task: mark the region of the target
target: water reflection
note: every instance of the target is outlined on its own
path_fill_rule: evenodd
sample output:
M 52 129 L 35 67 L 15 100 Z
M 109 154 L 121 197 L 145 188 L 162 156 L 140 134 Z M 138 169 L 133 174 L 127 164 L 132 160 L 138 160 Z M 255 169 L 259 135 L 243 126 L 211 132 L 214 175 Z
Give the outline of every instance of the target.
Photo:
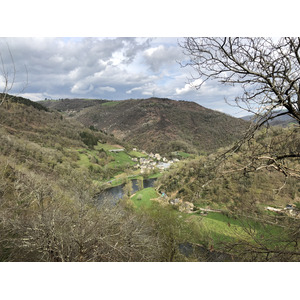
M 123 187 L 124 189 L 125 184 L 109 188 L 105 190 L 101 193 L 99 194 L 97 199 L 99 204 L 105 203 L 116 204 L 119 200 L 123 198 L 124 194 Z M 144 188 L 153 187 L 155 182 L 158 178 L 151 178 L 149 179 L 144 179 L 143 182 Z M 137 192 L 139 190 L 138 183 L 138 179 L 134 179 L 130 181 L 132 181 L 132 185 L 133 193 Z

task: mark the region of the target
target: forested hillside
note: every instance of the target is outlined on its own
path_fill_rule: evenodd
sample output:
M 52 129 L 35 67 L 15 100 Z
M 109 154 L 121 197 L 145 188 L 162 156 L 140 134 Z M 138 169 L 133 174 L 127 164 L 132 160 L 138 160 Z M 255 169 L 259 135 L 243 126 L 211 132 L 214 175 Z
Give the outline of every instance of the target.
M 242 146 L 239 151 L 233 152 L 225 159 L 225 153 L 229 154 L 228 149 L 220 149 L 216 152 L 208 156 L 201 156 L 180 165 L 166 173 L 160 179 L 159 188 L 170 197 L 169 201 L 173 203 L 176 198 L 192 204 L 199 213 L 212 212 L 217 211 L 212 218 L 223 222 L 223 229 L 211 228 L 210 236 L 212 244 L 242 260 L 263 260 L 280 261 L 299 260 L 299 254 L 300 196 L 300 183 L 299 179 L 300 165 L 299 159 L 300 153 L 300 134 L 298 126 L 286 128 L 275 127 L 259 131 L 252 140 Z M 231 224 L 238 224 L 242 229 L 242 233 L 232 228 Z M 231 231 L 232 239 L 227 239 Z
M 98 129 L 113 134 L 120 139 L 135 145 L 144 150 L 165 154 L 175 151 L 182 151 L 190 153 L 207 152 L 215 150 L 220 147 L 225 145 L 229 145 L 236 140 L 242 135 L 242 131 L 248 126 L 247 122 L 210 109 L 205 108 L 193 102 L 156 98 L 148 98 L 150 99 L 115 101 L 103 103 L 94 102 L 94 106 L 83 108 L 75 113 L 75 109 L 78 105 L 78 100 L 72 100 L 74 105 L 69 104 L 69 108 L 64 110 L 66 113 L 87 126 L 92 126 Z M 60 100 L 58 101 L 52 101 L 50 107 L 49 102 L 40 101 L 41 104 L 51 108 L 60 109 L 66 100 Z M 86 100 L 87 104 L 92 100 Z
M 117 140 L 110 136 L 97 131 L 92 131 L 75 121 L 67 121 L 59 112 L 49 112 L 42 107 L 26 99 L 9 98 L 0 108 L 0 261 L 162 261 L 168 257 L 165 242 L 155 228 L 155 221 L 134 212 L 123 205 L 98 207 L 94 199 L 99 190 L 99 177 L 110 178 L 106 164 L 113 159 L 103 150 L 97 151 L 93 149 L 98 142 L 116 144 Z M 98 160 L 92 163 L 88 156 Z M 112 167 L 111 172 L 113 173 L 119 170 Z M 88 161 L 82 164 L 82 157 Z

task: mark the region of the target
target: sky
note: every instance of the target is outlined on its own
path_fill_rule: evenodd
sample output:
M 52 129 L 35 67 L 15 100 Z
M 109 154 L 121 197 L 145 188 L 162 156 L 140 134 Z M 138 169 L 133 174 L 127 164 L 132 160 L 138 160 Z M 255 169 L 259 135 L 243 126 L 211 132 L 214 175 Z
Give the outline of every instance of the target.
M 11 53 L 16 71 L 13 88 L 9 92 L 36 101 L 45 99 L 80 98 L 119 100 L 158 97 L 179 100 L 193 101 L 205 107 L 220 111 L 236 117 L 247 115 L 245 111 L 228 105 L 224 99 L 233 100 L 239 93 L 238 87 L 228 87 L 212 81 L 204 83 L 200 89 L 194 88 L 198 81 L 190 79 L 196 75 L 190 67 L 182 68 L 179 63 L 186 59 L 179 44 L 183 36 L 297 36 L 298 20 L 297 10 L 289 11 L 287 31 L 281 22 L 272 22 L 277 18 L 283 19 L 281 6 L 270 6 L 258 0 L 253 0 L 247 10 L 236 0 L 220 1 L 203 3 L 196 0 L 188 0 L 184 2 L 154 0 L 143 5 L 137 0 L 122 1 L 118 0 L 100 2 L 92 0 L 66 2 L 55 0 L 42 2 L 35 0 L 21 1 L 11 0 L 1 6 L 3 12 L 14 12 L 13 17 L 8 13 L 3 13 L 0 20 L 0 51 L 1 55 L 0 70 L 9 72 L 11 82 L 14 72 Z M 3 92 L 3 80 L 0 79 L 0 92 Z M 254 15 L 256 22 L 251 22 Z
M 137 99 L 153 97 L 167 98 L 177 100 L 193 101 L 203 106 L 239 117 L 246 113 L 239 109 L 235 109 L 224 102 L 224 98 L 234 98 L 238 92 L 236 88 L 223 86 L 216 82 L 207 82 L 199 89 L 195 89 L 198 81 L 192 79 L 191 75 L 196 75 L 190 67 L 183 68 L 179 63 L 187 59 L 179 45 L 183 38 L 177 37 L 109 37 L 72 37 L 68 38 L 62 37 L 51 37 L 47 38 L 41 37 L 32 38 L 28 37 L 5 37 L 0 39 L 0 52 L 4 63 L 2 67 L 9 73 L 9 82 L 15 81 L 10 93 L 28 98 L 34 101 L 47 99 L 76 98 L 104 99 L 113 100 Z M 3 91 L 4 83 L 2 76 L 1 87 Z

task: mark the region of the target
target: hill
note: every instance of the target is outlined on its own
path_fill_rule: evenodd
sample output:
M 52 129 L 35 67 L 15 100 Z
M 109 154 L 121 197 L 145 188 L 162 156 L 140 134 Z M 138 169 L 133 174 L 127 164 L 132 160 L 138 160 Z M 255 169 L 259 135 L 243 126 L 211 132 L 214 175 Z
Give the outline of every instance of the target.
M 296 120 L 288 115 L 284 115 L 274 118 L 273 120 L 269 120 L 268 123 L 269 125 L 273 126 L 277 126 L 286 127 L 290 125 L 291 124 L 295 124 L 297 123 Z M 251 121 L 251 120 L 253 117 L 253 115 L 248 115 L 241 118 L 242 119 L 246 121 Z M 282 112 L 283 111 L 277 111 L 274 113 L 278 114 Z
M 98 129 L 113 134 L 118 138 L 134 145 L 149 152 L 157 152 L 164 154 L 174 151 L 182 151 L 190 153 L 197 153 L 200 151 L 212 151 L 222 146 L 229 145 L 241 136 L 241 132 L 247 127 L 247 122 L 210 109 L 208 109 L 193 102 L 156 98 L 151 98 L 147 99 L 114 101 L 103 103 L 94 102 L 94 106 L 84 107 L 71 116 L 86 126 L 93 126 Z M 78 106 L 77 100 L 73 100 L 73 105 L 70 104 L 68 113 Z M 61 101 L 53 102 L 51 108 L 58 109 L 61 105 Z M 44 105 L 50 107 L 47 102 L 39 102 Z
M 65 111 L 69 112 L 74 111 L 79 111 L 82 109 L 93 106 L 98 104 L 102 104 L 107 102 L 107 100 L 91 99 L 81 99 L 75 98 L 77 99 L 71 99 L 51 100 L 45 100 L 37 102 L 37 103 L 41 104 L 45 107 L 50 109 L 54 109 L 60 111 Z
M 39 104 L 24 98 L 9 96 L 4 105 L 0 105 L 0 261 L 162 261 L 165 250 L 162 239 L 158 236 L 153 223 L 127 209 L 124 205 L 104 206 L 99 207 L 95 197 L 101 190 L 101 180 L 108 181 L 115 173 L 124 171 L 132 161 L 130 157 L 125 155 L 125 149 L 120 158 L 117 154 L 110 154 L 109 149 L 126 146 L 113 137 L 104 133 L 86 128 L 76 120 L 67 120 L 60 112 L 47 110 Z

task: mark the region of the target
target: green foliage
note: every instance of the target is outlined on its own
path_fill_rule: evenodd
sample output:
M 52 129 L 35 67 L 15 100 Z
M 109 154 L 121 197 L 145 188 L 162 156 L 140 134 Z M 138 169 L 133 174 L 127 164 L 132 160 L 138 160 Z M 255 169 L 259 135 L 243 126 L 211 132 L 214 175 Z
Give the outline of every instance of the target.
M 16 103 L 22 104 L 27 106 L 31 106 L 38 110 L 43 111 L 48 111 L 48 109 L 40 104 L 36 102 L 30 100 L 22 97 L 13 96 L 9 95 L 8 97 L 8 101 L 10 101 Z M 0 94 L 0 98 L 2 95 L 3 94 Z
M 128 154 L 132 157 L 140 158 L 144 158 L 148 156 L 147 155 L 141 152 L 135 151 L 130 151 Z
M 82 131 L 84 132 L 80 132 L 79 134 L 82 140 L 88 147 L 93 148 L 93 146 L 97 145 L 98 141 L 97 137 L 94 135 L 86 131 Z

